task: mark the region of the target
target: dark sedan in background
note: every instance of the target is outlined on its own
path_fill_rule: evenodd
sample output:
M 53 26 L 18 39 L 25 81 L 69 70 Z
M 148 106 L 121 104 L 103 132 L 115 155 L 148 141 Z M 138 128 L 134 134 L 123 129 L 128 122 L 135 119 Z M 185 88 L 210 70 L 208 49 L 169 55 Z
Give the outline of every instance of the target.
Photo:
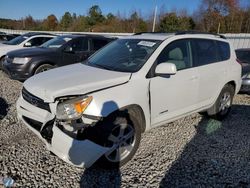
M 236 52 L 237 57 L 242 66 L 242 83 L 241 92 L 245 92 L 250 93 L 250 48 L 244 48 L 240 49 L 237 49 Z
M 0 43 L 1 43 L 12 40 L 13 39 L 21 35 L 15 34 L 1 34 L 0 32 Z
M 35 48 L 15 50 L 7 54 L 3 64 L 3 70 L 13 79 L 23 81 L 35 74 L 57 67 L 71 64 L 79 62 L 86 60 L 89 56 L 99 49 L 115 39 L 115 38 L 96 35 L 63 35 L 50 40 L 45 43 L 39 47 Z

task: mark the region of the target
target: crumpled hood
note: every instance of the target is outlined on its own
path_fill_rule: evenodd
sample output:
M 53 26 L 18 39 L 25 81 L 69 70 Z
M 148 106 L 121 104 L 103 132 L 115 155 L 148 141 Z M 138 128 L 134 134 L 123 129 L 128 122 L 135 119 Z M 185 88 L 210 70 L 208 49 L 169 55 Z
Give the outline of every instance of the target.
M 30 78 L 24 82 L 24 86 L 29 92 L 38 97 L 42 99 L 46 102 L 53 102 L 55 98 L 64 96 L 75 95 L 79 95 L 91 92 L 109 87 L 127 82 L 130 79 L 131 73 L 125 73 L 106 70 L 85 65 L 79 63 L 75 64 L 53 69 L 36 75 Z

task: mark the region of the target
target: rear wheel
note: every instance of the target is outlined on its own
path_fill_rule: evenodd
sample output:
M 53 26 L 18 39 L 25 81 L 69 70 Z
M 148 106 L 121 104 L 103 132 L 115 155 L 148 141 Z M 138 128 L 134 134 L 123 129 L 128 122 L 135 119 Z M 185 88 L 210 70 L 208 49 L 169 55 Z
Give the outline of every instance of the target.
M 234 88 L 232 85 L 226 84 L 228 85 L 225 85 L 215 103 L 208 111 L 208 115 L 209 115 L 214 118 L 220 120 L 224 119 L 229 113 L 231 109 L 233 99 L 234 95 Z
M 34 74 L 38 74 L 39 73 L 44 72 L 53 68 L 53 66 L 49 64 L 44 64 L 40 66 L 36 69 L 36 70 Z
M 111 149 L 106 153 L 98 160 L 96 164 L 101 167 L 106 169 L 117 168 L 125 164 L 133 157 L 139 146 L 140 141 L 141 137 L 141 131 L 138 122 L 134 116 L 127 113 L 117 113 L 116 117 L 110 118 L 102 124 L 101 130 L 103 134 L 102 135 L 102 145 Z

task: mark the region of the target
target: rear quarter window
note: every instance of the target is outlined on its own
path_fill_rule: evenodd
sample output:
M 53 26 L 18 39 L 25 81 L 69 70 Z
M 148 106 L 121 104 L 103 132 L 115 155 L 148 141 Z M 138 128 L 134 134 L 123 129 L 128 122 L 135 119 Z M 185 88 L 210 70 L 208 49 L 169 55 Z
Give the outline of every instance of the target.
M 230 47 L 228 43 L 220 41 L 215 42 L 217 43 L 218 47 L 218 54 L 220 58 L 221 61 L 224 61 L 230 59 Z

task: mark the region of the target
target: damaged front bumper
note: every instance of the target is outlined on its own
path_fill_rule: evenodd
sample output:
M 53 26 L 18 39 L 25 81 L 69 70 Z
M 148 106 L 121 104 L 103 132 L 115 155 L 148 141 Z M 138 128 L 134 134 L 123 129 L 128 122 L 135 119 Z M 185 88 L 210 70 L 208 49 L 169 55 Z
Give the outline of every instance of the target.
M 79 140 L 68 135 L 57 126 L 55 119 L 55 115 L 48 111 L 37 107 L 29 103 L 20 96 L 17 102 L 17 110 L 18 118 L 44 142 L 49 150 L 55 154 L 60 158 L 66 162 L 78 167 L 83 167 L 87 168 L 97 161 L 101 156 L 107 152 L 111 148 L 104 147 L 95 143 L 89 139 Z

